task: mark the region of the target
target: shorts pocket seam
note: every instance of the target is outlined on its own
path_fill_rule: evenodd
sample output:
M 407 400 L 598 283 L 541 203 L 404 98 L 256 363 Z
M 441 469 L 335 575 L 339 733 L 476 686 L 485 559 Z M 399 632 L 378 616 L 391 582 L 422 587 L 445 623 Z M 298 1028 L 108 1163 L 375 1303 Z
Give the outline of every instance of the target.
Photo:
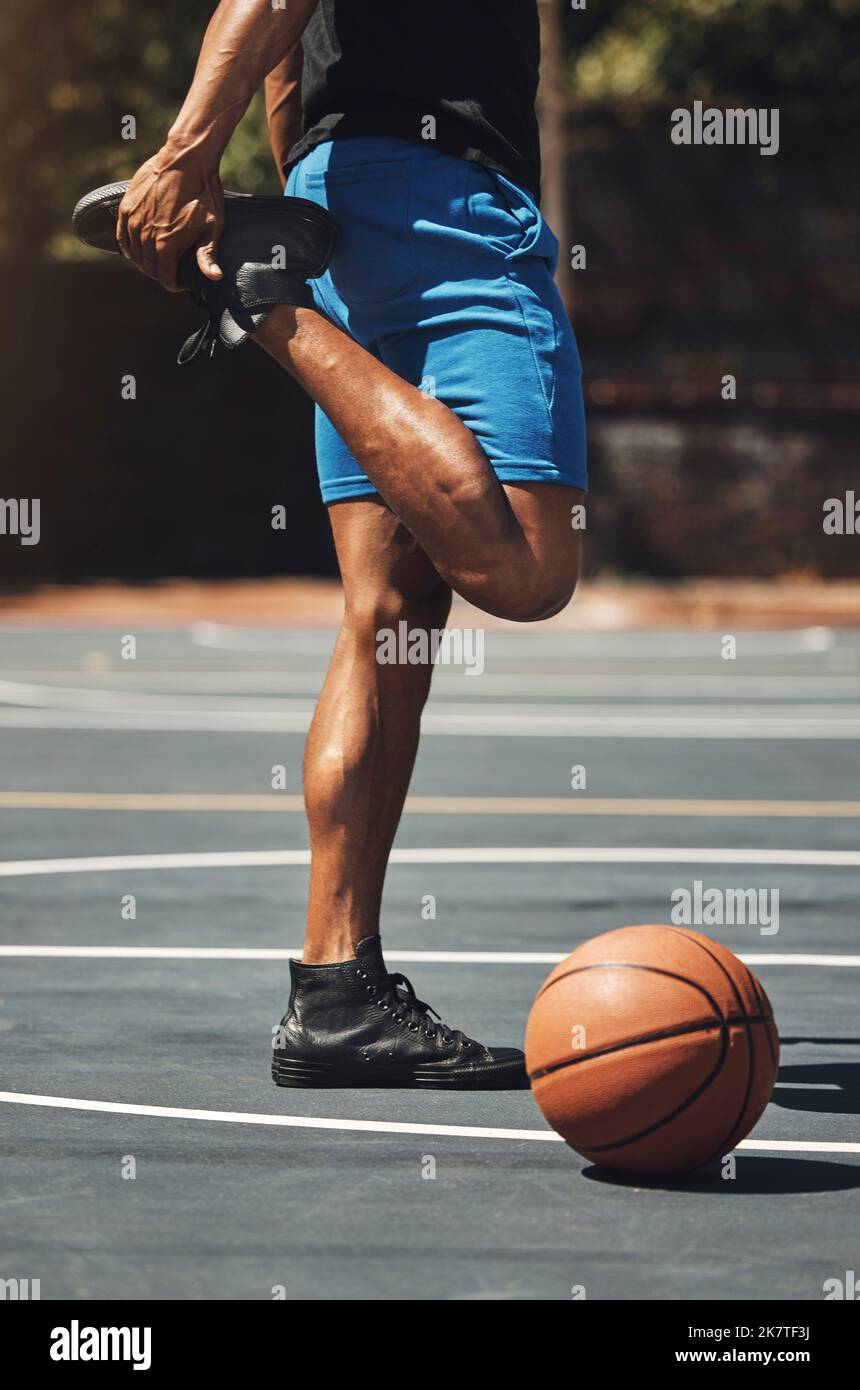
M 508 187 L 502 176 L 480 164 L 473 164 L 466 192 L 466 204 L 469 229 L 482 239 L 483 243 L 506 262 L 513 261 L 522 257 L 530 237 L 534 236 L 536 240 L 541 220 L 541 213 L 529 203 L 524 201 L 522 205 L 529 210 L 529 220 L 525 220 L 518 215 L 512 194 L 512 189 Z M 473 203 L 474 194 L 483 191 L 493 193 L 499 206 L 503 207 L 512 225 L 518 232 L 516 244 L 511 246 L 508 240 L 500 236 L 496 237 L 481 228 L 478 214 Z M 482 186 L 482 179 L 487 181 Z

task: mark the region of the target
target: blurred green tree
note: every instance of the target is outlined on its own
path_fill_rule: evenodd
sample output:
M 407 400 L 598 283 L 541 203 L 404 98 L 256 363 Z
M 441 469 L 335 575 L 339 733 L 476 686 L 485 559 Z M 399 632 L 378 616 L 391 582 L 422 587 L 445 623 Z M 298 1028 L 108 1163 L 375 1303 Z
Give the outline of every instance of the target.
M 181 103 L 192 76 L 201 38 L 215 5 L 213 0 L 70 0 L 27 0 L 26 4 L 0 6 L 0 52 L 4 77 L 0 89 L 0 191 L 0 255 L 28 262 L 47 255 L 87 255 L 69 232 L 69 214 L 78 196 L 97 184 L 127 177 L 159 147 Z M 278 191 L 277 178 L 266 138 L 262 99 L 258 95 L 233 140 L 223 165 L 224 181 L 249 192 Z M 122 139 L 122 121 L 129 114 L 136 119 L 136 139 Z
M 860 77 L 860 0 L 614 0 L 576 12 L 567 32 L 571 43 L 570 90 L 583 99 L 657 99 L 675 96 L 762 105 L 801 99 L 827 102 L 841 94 L 856 91 Z
M 190 81 L 202 32 L 215 5 L 213 0 L 69 0 L 28 0 L 0 8 L 0 59 L 4 76 L 0 92 L 0 255 L 31 261 L 46 255 L 82 254 L 68 231 L 69 211 L 79 195 L 97 183 L 128 176 L 160 144 Z M 571 10 L 566 0 L 543 0 L 567 11 L 568 91 L 583 101 L 659 101 L 676 95 L 763 104 L 800 99 L 825 105 L 856 88 L 860 74 L 860 0 L 615 0 L 591 1 L 585 10 Z M 222 166 L 225 182 L 248 192 L 274 191 L 278 186 L 266 139 L 262 103 L 258 97 L 236 134 Z M 137 139 L 123 140 L 120 125 L 127 114 L 137 119 Z

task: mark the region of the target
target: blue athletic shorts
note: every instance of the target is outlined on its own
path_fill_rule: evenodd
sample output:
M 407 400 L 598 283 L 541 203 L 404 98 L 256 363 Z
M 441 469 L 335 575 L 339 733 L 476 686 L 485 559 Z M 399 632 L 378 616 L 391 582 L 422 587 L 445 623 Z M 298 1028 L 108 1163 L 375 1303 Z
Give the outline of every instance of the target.
M 400 377 L 448 405 L 473 432 L 501 481 L 563 483 L 583 489 L 587 486 L 585 430 L 580 361 L 574 334 L 553 280 L 559 245 L 530 195 L 504 177 L 475 164 L 413 143 L 387 138 L 354 138 L 324 143 L 311 150 L 289 173 L 286 192 L 326 206 L 341 226 L 341 237 L 328 272 L 312 284 L 317 307 Z M 317 468 L 325 503 L 372 495 L 376 490 L 323 412 L 316 409 Z

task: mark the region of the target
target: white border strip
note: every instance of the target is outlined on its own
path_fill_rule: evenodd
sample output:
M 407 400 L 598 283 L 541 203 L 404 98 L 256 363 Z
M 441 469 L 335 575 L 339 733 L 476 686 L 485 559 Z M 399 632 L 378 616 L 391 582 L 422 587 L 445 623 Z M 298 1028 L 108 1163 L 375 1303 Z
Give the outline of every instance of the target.
M 10 944 L 0 946 L 0 958 L 171 960 L 283 961 L 301 958 L 302 948 L 274 948 L 163 946 L 81 946 Z M 561 951 L 526 952 L 386 950 L 386 960 L 399 963 L 453 964 L 556 965 L 565 959 L 568 953 Z M 739 958 L 748 965 L 813 966 L 843 968 L 860 967 L 860 955 L 791 953 L 739 953 Z
M 834 850 L 766 849 L 695 847 L 502 847 L 394 848 L 389 863 L 405 865 L 450 864 L 472 865 L 509 864 L 646 864 L 667 865 L 690 864 L 738 864 L 793 867 L 860 867 L 860 851 Z M 153 854 L 8 861 L 0 862 L 0 877 L 11 877 L 165 869 L 199 869 L 309 866 L 310 850 L 239 851 Z
M 341 1119 L 142 1105 L 0 1091 L 0 1103 L 5 1103 L 91 1112 L 249 1124 L 279 1127 L 488 1139 L 502 1139 L 519 1141 L 562 1142 L 561 1137 L 551 1130 L 514 1129 Z M 860 1143 L 832 1141 L 744 1140 L 737 1147 L 741 1149 L 769 1152 L 860 1153 Z

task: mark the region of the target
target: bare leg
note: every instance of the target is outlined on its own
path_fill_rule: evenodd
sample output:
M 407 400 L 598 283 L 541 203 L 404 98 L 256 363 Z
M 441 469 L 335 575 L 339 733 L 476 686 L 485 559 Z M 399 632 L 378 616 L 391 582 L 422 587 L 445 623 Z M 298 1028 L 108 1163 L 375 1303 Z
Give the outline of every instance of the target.
M 430 685 L 432 665 L 384 665 L 377 662 L 377 631 L 402 621 L 425 632 L 446 622 L 451 592 L 403 525 L 379 499 L 369 498 L 333 505 L 330 514 L 344 582 L 345 618 L 305 750 L 305 795 L 312 845 L 310 902 L 303 961 L 290 961 L 291 997 L 278 1029 L 272 1056 L 272 1078 L 279 1087 L 396 1085 L 461 1089 L 524 1089 L 528 1084 L 522 1052 L 518 1048 L 487 1046 L 448 1024 L 417 997 L 407 979 L 389 974 L 382 952 L 378 921 L 385 869 L 413 767 L 418 742 L 420 713 Z
M 384 874 L 415 761 L 421 712 L 431 685 L 432 666 L 378 664 L 376 633 L 406 619 L 411 629 L 444 627 L 450 604 L 450 594 L 424 553 L 389 509 L 376 498 L 333 505 L 330 514 L 345 591 L 345 617 L 305 747 L 304 786 L 312 849 L 311 880 L 304 963 L 319 964 L 352 958 L 357 941 L 377 933 Z
M 436 570 L 453 589 L 486 611 L 514 619 L 533 620 L 552 615 L 567 604 L 577 582 L 579 563 L 579 532 L 571 529 L 571 507 L 583 498 L 578 489 L 545 483 L 501 485 L 474 436 L 452 411 L 397 376 L 315 310 L 278 306 L 255 333 L 256 340 L 301 383 L 327 415 L 381 495 L 419 543 Z

